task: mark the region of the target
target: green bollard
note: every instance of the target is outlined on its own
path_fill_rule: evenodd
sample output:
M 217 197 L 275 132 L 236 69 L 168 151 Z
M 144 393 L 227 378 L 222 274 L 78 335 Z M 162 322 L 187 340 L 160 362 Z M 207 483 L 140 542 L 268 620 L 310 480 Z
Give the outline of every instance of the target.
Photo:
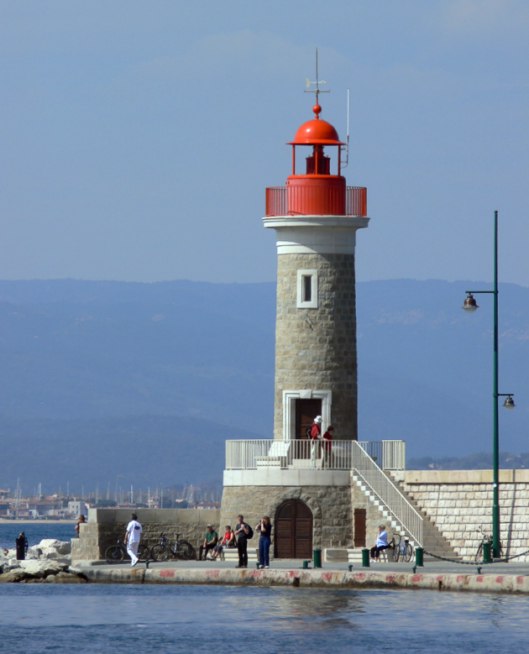
M 316 548 L 313 551 L 313 562 L 314 568 L 322 568 L 321 549 L 317 548 Z
M 362 550 L 362 567 L 369 567 L 370 565 L 370 550 L 366 548 L 365 548 L 363 549 Z
M 416 566 L 419 567 L 423 567 L 424 565 L 423 561 L 424 549 L 418 546 L 415 550 L 415 558 Z
M 483 546 L 482 550 L 483 556 L 483 560 L 482 562 L 486 564 L 488 563 L 492 563 L 492 543 L 488 542 L 483 542 Z

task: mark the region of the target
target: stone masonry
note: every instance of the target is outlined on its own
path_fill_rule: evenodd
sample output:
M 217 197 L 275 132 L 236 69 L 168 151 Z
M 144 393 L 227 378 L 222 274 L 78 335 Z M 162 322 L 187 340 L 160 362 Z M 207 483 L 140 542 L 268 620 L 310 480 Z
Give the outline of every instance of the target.
M 335 437 L 341 439 L 357 439 L 357 370 L 354 254 L 287 254 L 278 256 L 276 336 L 274 438 L 283 439 L 283 390 L 308 389 L 332 390 L 332 422 L 335 428 Z M 315 269 L 318 274 L 318 309 L 297 308 L 297 271 L 301 269 Z
M 185 509 L 137 509 L 136 512 L 143 528 L 142 542 L 150 547 L 157 543 L 163 531 L 172 542 L 176 533 L 181 538 L 189 541 L 197 550 L 203 538 L 208 522 L 218 527 L 219 521 L 219 510 Z M 123 541 L 126 526 L 131 518 L 131 509 L 89 509 L 88 523 L 81 525 L 80 539 L 72 539 L 72 560 L 95 560 L 102 559 L 107 547 L 116 543 L 118 539 Z
M 350 486 L 333 487 L 321 486 L 289 487 L 285 486 L 224 486 L 220 521 L 222 525 L 229 524 L 234 526 L 238 514 L 243 514 L 246 521 L 254 527 L 263 515 L 269 515 L 274 523 L 276 510 L 285 500 L 298 499 L 304 502 L 311 510 L 313 517 L 313 547 L 347 547 L 352 541 L 351 495 Z
M 397 474 L 404 489 L 441 532 L 460 556 L 465 560 L 472 560 L 482 538 L 480 529 L 491 535 L 492 507 L 492 471 L 404 471 Z M 516 559 L 521 562 L 529 560 L 529 555 L 525 554 L 529 549 L 529 470 L 500 470 L 500 539 L 503 546 L 504 556 L 510 557 L 523 554 Z

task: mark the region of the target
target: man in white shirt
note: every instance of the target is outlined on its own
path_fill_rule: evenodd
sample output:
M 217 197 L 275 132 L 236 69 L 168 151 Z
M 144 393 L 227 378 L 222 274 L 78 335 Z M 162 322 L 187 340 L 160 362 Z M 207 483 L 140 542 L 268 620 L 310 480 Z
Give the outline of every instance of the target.
M 129 554 L 131 561 L 131 567 L 134 567 L 139 561 L 137 554 L 142 532 L 142 526 L 138 521 L 137 513 L 132 513 L 131 520 L 127 525 L 125 537 L 125 543 L 127 547 L 127 553 Z

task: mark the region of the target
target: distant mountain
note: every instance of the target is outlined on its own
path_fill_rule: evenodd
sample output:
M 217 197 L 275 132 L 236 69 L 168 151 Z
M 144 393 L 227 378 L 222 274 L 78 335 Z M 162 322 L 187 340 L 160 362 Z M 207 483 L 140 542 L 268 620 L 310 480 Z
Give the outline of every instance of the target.
M 41 483 L 51 491 L 68 483 L 89 488 L 116 483 L 150 485 L 221 479 L 225 439 L 272 437 L 274 361 L 275 284 L 214 284 L 183 281 L 147 284 L 61 280 L 55 281 L 0 281 L 0 436 L 1 440 L 0 487 Z M 492 439 L 492 298 L 480 295 L 481 310 L 469 315 L 461 310 L 465 288 L 488 288 L 482 282 L 397 281 L 359 283 L 357 288 L 360 438 L 367 440 L 406 439 L 409 459 L 457 457 L 490 450 Z M 506 284 L 500 288 L 500 392 L 514 392 L 517 409 L 500 413 L 501 450 L 517 453 L 527 450 L 529 343 L 529 289 Z

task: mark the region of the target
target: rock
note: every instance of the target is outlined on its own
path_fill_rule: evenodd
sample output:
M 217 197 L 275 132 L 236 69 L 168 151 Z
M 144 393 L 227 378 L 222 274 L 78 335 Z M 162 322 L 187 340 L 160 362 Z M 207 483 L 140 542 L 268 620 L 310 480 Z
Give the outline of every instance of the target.
M 3 572 L 0 576 L 0 583 L 27 582 L 35 582 L 48 580 L 59 575 L 62 583 L 68 577 L 72 577 L 71 581 L 77 581 L 78 574 L 68 572 L 68 563 L 62 563 L 52 560 L 30 560 L 18 561 L 12 558 L 9 562 L 2 565 Z
M 71 541 L 61 541 L 54 539 L 44 539 L 36 546 L 44 552 L 48 550 L 55 550 L 58 554 L 62 555 L 66 555 L 71 553 Z
M 70 547 L 70 543 L 53 539 L 44 539 L 36 546 L 29 548 L 26 560 L 16 560 L 16 551 L 12 549 L 2 553 L 0 560 L 0 582 L 6 583 L 19 582 L 28 582 L 50 580 L 59 575 L 58 582 L 63 583 L 67 580 L 77 582 L 78 574 L 68 572 Z
M 83 575 L 76 574 L 68 571 L 62 571 L 55 575 L 50 575 L 43 580 L 47 583 L 87 583 L 88 579 Z
M 45 559 L 64 560 L 68 559 L 71 551 L 71 544 L 67 541 L 61 541 L 53 539 L 43 539 L 39 544 L 29 548 L 27 553 L 26 560 L 38 560 Z
M 54 575 L 66 569 L 66 565 L 53 560 L 25 560 L 23 561 L 18 561 L 20 568 L 29 576 L 40 578 L 46 577 L 50 575 Z
M 0 583 L 14 583 L 24 581 L 26 580 L 26 573 L 20 568 L 15 568 L 17 569 L 10 570 L 0 575 Z

